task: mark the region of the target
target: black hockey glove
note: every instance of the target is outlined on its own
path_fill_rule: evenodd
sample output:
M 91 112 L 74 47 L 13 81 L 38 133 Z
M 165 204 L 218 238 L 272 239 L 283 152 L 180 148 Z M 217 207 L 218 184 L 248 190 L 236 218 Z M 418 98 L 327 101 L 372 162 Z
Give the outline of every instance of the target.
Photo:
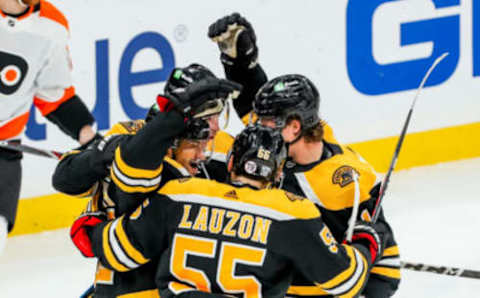
M 355 224 L 351 243 L 349 243 L 345 240 L 344 242 L 349 244 L 356 245 L 360 245 L 366 248 L 370 252 L 371 260 L 371 264 L 375 264 L 376 261 L 380 259 L 383 254 L 383 251 L 385 247 L 385 244 L 390 234 L 388 228 L 382 222 L 374 223 L 364 221 L 360 221 Z
M 209 26 L 208 35 L 213 41 L 217 43 L 221 52 L 221 62 L 228 65 L 234 65 L 249 68 L 255 67 L 257 63 L 258 53 L 258 49 L 256 45 L 256 36 L 252 26 L 247 20 L 238 13 L 235 13 L 221 18 Z
M 157 103 L 161 111 L 168 111 L 174 108 L 184 115 L 187 121 L 192 118 L 205 117 L 220 113 L 223 110 L 226 100 L 230 98 L 235 99 L 239 95 L 242 88 L 241 85 L 231 81 L 210 77 L 192 83 L 185 88 L 180 88 L 168 96 L 157 96 Z
M 106 177 L 109 173 L 110 168 L 114 157 L 115 150 L 119 145 L 124 136 L 125 135 L 111 135 L 104 138 L 98 140 L 91 144 L 89 148 L 92 152 L 92 156 L 90 159 L 90 166 L 92 170 L 100 177 Z

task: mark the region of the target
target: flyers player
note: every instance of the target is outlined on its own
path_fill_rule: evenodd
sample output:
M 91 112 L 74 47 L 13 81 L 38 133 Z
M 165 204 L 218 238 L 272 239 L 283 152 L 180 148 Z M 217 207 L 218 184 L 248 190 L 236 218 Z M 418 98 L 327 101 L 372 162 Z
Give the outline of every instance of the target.
M 29 117 L 30 108 L 33 103 L 47 119 L 56 124 L 66 134 L 84 144 L 94 138 L 95 133 L 91 126 L 94 120 L 90 112 L 75 93 L 71 77 L 71 62 L 68 50 L 68 41 L 69 35 L 68 22 L 61 12 L 50 3 L 42 0 L 0 0 L 0 141 L 20 142 L 21 136 Z M 21 177 L 21 154 L 0 148 L 0 253 L 5 243 L 7 231 L 11 230 L 14 226 L 19 196 Z
M 312 200 L 321 211 L 324 219 L 337 241 L 342 241 L 348 226 L 348 221 L 351 215 L 354 198 L 354 184 L 352 176 L 353 170 L 359 174 L 360 193 L 360 215 L 362 219 L 369 220 L 379 191 L 380 180 L 371 166 L 356 153 L 336 140 L 331 127 L 319 118 L 320 97 L 316 88 L 310 80 L 300 75 L 285 75 L 267 82 L 266 74 L 258 62 L 258 49 L 256 45 L 256 35 L 251 24 L 237 13 L 218 19 L 209 28 L 208 36 L 218 44 L 221 52 L 221 60 L 228 78 L 245 86 L 241 95 L 237 100 L 235 107 L 244 120 L 251 118 L 249 114 L 253 109 L 262 123 L 281 130 L 285 141 L 289 143 L 289 153 L 290 159 L 286 164 L 284 171 L 285 176 L 281 188 Z M 363 294 L 367 297 L 390 297 L 396 290 L 400 281 L 400 262 L 397 244 L 392 236 L 387 244 L 383 257 L 372 270 L 368 283 Z M 313 285 L 300 278 L 294 280 L 294 285 L 289 291 L 289 296 L 308 296 L 312 297 L 323 296 Z M 379 219 L 387 224 L 383 212 Z
M 123 272 L 136 269 L 153 257 L 161 256 L 156 279 L 161 298 L 181 295 L 187 297 L 203 297 L 204 293 L 240 295 L 244 297 L 284 297 L 295 269 L 301 272 L 317 283 L 327 293 L 341 297 L 353 297 L 360 293 L 366 281 L 370 267 L 382 253 L 384 241 L 389 237 L 383 224 L 356 223 L 352 246 L 338 244 L 321 218 L 320 213 L 310 200 L 281 190 L 269 188 L 281 171 L 287 153 L 281 134 L 273 129 L 261 126 L 249 126 L 236 137 L 229 160 L 230 184 L 197 178 L 171 180 L 156 195 L 149 198 L 133 213 L 109 222 L 101 222 L 95 214 L 86 214 L 78 219 L 72 226 L 79 236 L 73 242 L 84 255 L 97 256 L 106 267 Z

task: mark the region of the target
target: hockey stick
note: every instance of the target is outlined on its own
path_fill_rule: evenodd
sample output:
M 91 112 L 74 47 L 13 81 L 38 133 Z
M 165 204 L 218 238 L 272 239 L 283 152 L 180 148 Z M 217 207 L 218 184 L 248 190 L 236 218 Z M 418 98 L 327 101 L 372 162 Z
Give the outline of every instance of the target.
M 0 141 L 0 148 L 8 149 L 10 150 L 27 153 L 45 157 L 54 159 L 59 160 L 63 154 L 63 153 L 58 151 L 41 149 L 26 145 L 20 144 L 20 143 L 4 141 Z
M 406 133 L 413 111 L 413 109 L 420 93 L 425 83 L 434 69 L 449 53 L 447 51 L 437 58 L 430 67 L 427 72 L 423 78 L 419 87 L 418 88 L 412 103 L 405 122 L 403 127 L 392 158 L 388 171 L 381 184 L 379 195 L 376 202 L 372 217 L 372 222 L 376 222 L 378 218 L 381 204 L 391 176 L 397 161 L 401 147 L 405 137 Z
M 354 203 L 353 207 L 352 214 L 349 220 L 349 225 L 347 231 L 347 236 L 346 238 L 347 242 L 351 242 L 353 235 L 353 231 L 357 218 L 360 200 L 360 189 L 358 179 L 358 175 L 353 169 L 352 173 L 352 177 L 354 182 Z
M 454 276 L 467 278 L 480 279 L 480 271 L 471 270 L 453 267 L 441 266 L 436 266 L 428 265 L 420 263 L 401 262 L 401 268 L 415 271 L 426 272 L 451 276 Z

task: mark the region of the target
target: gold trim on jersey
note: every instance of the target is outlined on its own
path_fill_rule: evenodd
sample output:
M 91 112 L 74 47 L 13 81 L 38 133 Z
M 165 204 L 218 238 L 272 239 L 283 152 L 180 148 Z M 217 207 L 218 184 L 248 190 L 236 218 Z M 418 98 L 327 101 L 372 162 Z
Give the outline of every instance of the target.
M 109 223 L 103 230 L 103 249 L 106 260 L 114 270 L 122 272 L 131 270 L 136 268 L 143 264 L 147 263 L 150 259 L 145 258 L 130 242 L 123 228 L 123 222 L 124 216 L 123 216 Z
M 400 279 L 401 277 L 401 273 L 399 268 L 395 268 L 383 267 L 376 266 L 372 268 L 371 273 L 371 274 L 375 274 L 388 277 L 394 279 Z
M 119 146 L 115 151 L 115 158 L 111 170 L 111 177 L 114 182 L 122 191 L 129 192 L 142 192 L 142 193 L 154 191 L 158 186 L 161 180 L 161 175 L 163 168 L 163 162 L 156 170 L 151 170 L 141 169 L 129 166 L 121 157 L 121 149 Z
M 322 287 L 326 291 L 332 295 L 340 297 L 353 297 L 361 290 L 363 285 L 364 285 L 366 276 L 368 271 L 368 264 L 364 256 L 360 253 L 354 248 L 350 246 L 342 245 L 345 249 L 347 254 L 351 260 L 349 268 L 344 271 L 332 279 L 324 283 L 318 284 L 318 286 Z
M 158 289 L 154 289 L 150 290 L 146 290 L 132 293 L 120 295 L 117 296 L 117 298 L 160 298 L 160 296 L 158 292 Z
M 167 183 L 158 193 L 168 196 L 175 201 L 189 202 L 231 209 L 235 209 L 244 212 L 254 213 L 279 220 L 285 220 L 297 218 L 302 219 L 311 219 L 319 217 L 320 213 L 316 207 L 307 199 L 291 201 L 286 195 L 284 190 L 272 189 L 255 190 L 248 187 L 238 187 L 210 180 L 196 178 L 192 178 L 187 180 L 174 180 Z M 232 191 L 235 191 L 236 197 L 231 195 Z
M 78 154 L 79 153 L 83 151 L 77 150 L 72 150 L 70 151 L 69 151 L 63 154 L 60 158 L 60 160 L 62 160 L 66 157 L 70 155 Z
M 382 257 L 393 256 L 397 256 L 399 255 L 399 251 L 398 246 L 394 245 L 396 246 L 389 247 L 384 250 Z
M 177 282 L 169 282 L 168 287 L 171 292 L 176 295 L 195 290 L 195 289 L 187 285 Z
M 137 263 L 141 265 L 146 263 L 150 260 L 143 256 L 143 254 L 134 247 L 129 240 L 127 235 L 126 234 L 122 223 L 124 219 L 125 216 L 121 216 L 119 220 L 122 221 L 118 223 L 115 230 L 119 240 L 121 246 L 129 257 Z
M 167 156 L 164 157 L 164 162 L 166 162 L 170 165 L 172 166 L 179 171 L 182 175 L 187 177 L 191 176 L 187 169 L 181 164 L 175 160 Z
M 102 239 L 103 249 L 104 254 L 107 262 L 114 270 L 122 272 L 128 271 L 129 269 L 123 265 L 119 263 L 114 255 L 112 248 L 110 244 L 109 234 L 110 226 L 111 228 L 113 222 L 110 222 L 104 227 L 102 235 L 103 235 Z

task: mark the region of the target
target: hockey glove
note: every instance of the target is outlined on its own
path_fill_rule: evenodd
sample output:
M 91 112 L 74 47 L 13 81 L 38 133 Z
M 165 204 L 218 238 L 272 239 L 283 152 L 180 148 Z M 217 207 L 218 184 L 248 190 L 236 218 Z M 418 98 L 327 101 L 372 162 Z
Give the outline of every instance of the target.
M 208 35 L 213 41 L 217 43 L 221 52 L 221 62 L 228 65 L 235 65 L 248 68 L 256 67 L 258 55 L 258 49 L 256 45 L 256 35 L 250 23 L 238 13 L 234 13 L 232 14 L 221 18 L 209 26 Z
M 159 98 L 163 101 L 167 100 L 169 103 L 163 103 L 166 111 L 174 108 L 184 115 L 187 120 L 194 118 L 207 117 L 219 113 L 223 110 L 225 103 L 229 98 L 234 99 L 238 97 L 242 88 L 241 85 L 234 82 L 223 79 L 211 78 L 210 77 L 192 83 L 185 88 L 178 89 L 167 97 L 165 96 L 160 96 L 157 98 L 157 102 L 160 106 Z
M 370 252 L 371 260 L 371 264 L 375 264 L 376 260 L 381 258 L 389 234 L 386 226 L 382 223 L 373 223 L 364 221 L 360 221 L 355 224 L 351 243 L 348 243 L 345 239 L 344 243 L 355 245 L 357 244 L 361 245 L 366 248 Z
M 107 176 L 113 160 L 115 151 L 118 146 L 123 138 L 123 135 L 111 135 L 104 138 L 102 138 L 94 142 L 89 148 L 92 152 L 92 156 L 90 159 L 90 167 L 101 179 Z
M 95 256 L 93 252 L 92 245 L 90 237 L 88 233 L 90 229 L 99 224 L 103 222 L 107 219 L 105 213 L 99 211 L 95 212 L 88 212 L 84 213 L 74 221 L 70 230 L 70 236 L 74 244 L 84 257 L 93 257 Z

